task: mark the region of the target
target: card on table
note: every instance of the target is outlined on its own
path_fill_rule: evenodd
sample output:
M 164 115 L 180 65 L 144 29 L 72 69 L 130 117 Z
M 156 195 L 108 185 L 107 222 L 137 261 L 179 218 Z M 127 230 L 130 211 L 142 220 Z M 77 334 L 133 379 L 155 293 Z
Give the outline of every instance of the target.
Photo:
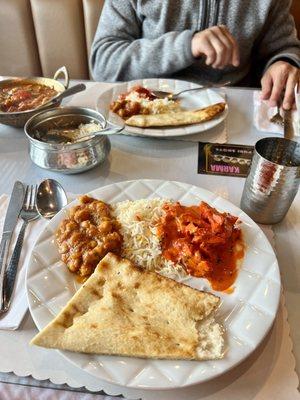
M 223 144 L 199 142 L 198 153 L 198 174 L 222 175 L 226 176 L 247 177 L 251 163 L 253 151 L 253 146 L 245 145 Z

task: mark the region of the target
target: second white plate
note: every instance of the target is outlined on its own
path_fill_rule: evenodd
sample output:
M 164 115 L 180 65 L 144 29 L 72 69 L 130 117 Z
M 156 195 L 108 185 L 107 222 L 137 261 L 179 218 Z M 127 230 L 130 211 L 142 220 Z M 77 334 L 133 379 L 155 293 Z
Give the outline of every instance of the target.
M 199 85 L 190 82 L 177 80 L 165 79 L 145 79 L 121 83 L 106 91 L 97 99 L 96 106 L 97 110 L 106 117 L 109 121 L 118 125 L 123 121 L 119 116 L 110 110 L 110 104 L 117 99 L 118 95 L 129 91 L 134 86 L 138 85 L 155 90 L 159 90 L 176 93 L 182 90 L 200 87 Z M 225 111 L 217 117 L 209 121 L 197 124 L 173 128 L 167 128 L 163 129 L 157 128 L 140 128 L 128 126 L 125 129 L 126 133 L 144 136 L 159 137 L 166 137 L 185 136 L 206 131 L 218 125 L 226 118 L 228 111 L 227 105 Z M 197 92 L 193 92 L 185 94 L 180 98 L 182 107 L 186 109 L 197 109 L 206 107 L 210 105 L 225 101 L 223 97 L 217 92 L 213 90 L 207 89 Z

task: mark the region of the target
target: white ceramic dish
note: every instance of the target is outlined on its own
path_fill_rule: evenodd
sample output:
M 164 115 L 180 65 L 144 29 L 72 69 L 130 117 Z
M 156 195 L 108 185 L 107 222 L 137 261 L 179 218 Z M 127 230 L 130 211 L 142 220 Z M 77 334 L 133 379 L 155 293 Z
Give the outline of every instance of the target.
M 199 85 L 185 81 L 165 79 L 145 79 L 121 83 L 108 90 L 101 94 L 97 100 L 96 105 L 97 110 L 106 117 L 109 121 L 118 125 L 123 120 L 116 114 L 110 110 L 110 104 L 117 99 L 118 95 L 126 92 L 134 86 L 138 85 L 155 90 L 159 90 L 176 93 L 182 90 L 199 87 Z M 226 117 L 228 113 L 227 105 L 225 111 L 220 115 L 212 120 L 198 124 L 180 127 L 162 129 L 158 128 L 141 128 L 126 126 L 125 132 L 137 135 L 156 137 L 166 137 L 183 136 L 203 132 L 208 130 L 220 124 Z M 217 103 L 226 101 L 218 92 L 208 89 L 202 91 L 183 94 L 180 98 L 182 107 L 186 109 L 196 109 L 205 107 Z
M 222 360 L 200 362 L 190 361 L 149 360 L 124 357 L 90 355 L 70 352 L 61 352 L 67 359 L 88 373 L 117 385 L 154 390 L 178 388 L 203 382 L 224 373 L 250 355 L 265 337 L 272 325 L 278 308 L 281 284 L 277 260 L 270 244 L 260 228 L 240 209 L 217 195 L 198 187 L 182 183 L 157 180 L 139 180 L 112 184 L 93 191 L 89 194 L 112 204 L 119 201 L 158 197 L 175 199 L 186 205 L 198 204 L 202 199 L 220 210 L 226 211 L 240 217 L 247 249 L 244 261 L 235 284 L 233 294 L 215 293 L 221 297 L 221 305 L 217 312 L 217 318 L 225 327 L 226 352 Z M 54 233 L 59 223 L 66 216 L 66 208 L 51 220 L 38 239 L 32 253 L 28 268 L 26 284 L 30 311 L 39 330 L 48 324 L 74 294 L 78 287 L 75 278 L 61 262 L 56 246 Z M 185 283 L 201 290 L 211 290 L 205 279 L 190 278 Z M 74 202 L 67 207 L 73 206 Z

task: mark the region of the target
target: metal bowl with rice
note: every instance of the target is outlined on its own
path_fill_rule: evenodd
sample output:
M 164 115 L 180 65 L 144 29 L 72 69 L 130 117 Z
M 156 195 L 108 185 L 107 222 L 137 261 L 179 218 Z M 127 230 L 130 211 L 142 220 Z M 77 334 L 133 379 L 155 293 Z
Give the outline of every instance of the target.
M 41 112 L 33 116 L 26 124 L 24 128 L 26 134 L 29 140 L 29 153 L 32 161 L 40 167 L 57 172 L 68 174 L 74 174 L 86 171 L 105 161 L 110 151 L 110 143 L 109 138 L 105 135 L 99 134 L 102 130 L 107 129 L 108 124 L 103 115 L 94 110 L 82 107 L 63 107 L 55 109 Z M 83 138 L 87 133 L 91 135 Z M 97 136 L 92 134 L 97 132 Z

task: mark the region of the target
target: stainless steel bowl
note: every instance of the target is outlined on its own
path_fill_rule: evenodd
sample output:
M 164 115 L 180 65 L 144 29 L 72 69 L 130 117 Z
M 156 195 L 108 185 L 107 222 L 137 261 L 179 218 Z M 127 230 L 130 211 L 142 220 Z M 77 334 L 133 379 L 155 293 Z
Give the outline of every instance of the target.
M 58 95 L 67 89 L 69 85 L 69 77 L 67 69 L 63 66 L 56 71 L 53 78 L 54 79 L 41 77 L 21 78 L 13 78 L 1 81 L 0 84 L 0 88 L 9 85 L 13 83 L 36 83 L 51 87 L 58 92 L 57 96 Z M 43 107 L 37 109 L 18 112 L 4 112 L 0 111 L 0 123 L 16 127 L 23 127 L 28 119 L 42 110 L 47 110 L 59 106 L 60 102 L 56 102 L 56 103 Z M 63 75 L 64 79 L 64 83 L 62 83 L 57 80 L 60 75 Z
M 93 137 L 73 143 L 47 143 L 36 138 L 37 131 L 45 131 L 53 128 L 78 125 L 82 123 L 88 123 L 93 121 L 100 124 L 104 129 L 107 124 L 106 119 L 98 112 L 91 109 L 80 107 L 62 107 L 47 111 L 43 111 L 30 118 L 25 125 L 24 130 L 29 140 L 29 153 L 32 161 L 40 167 L 46 169 L 67 174 L 73 174 L 82 172 L 90 169 L 103 162 L 107 157 L 110 151 L 110 142 L 107 136 L 103 135 Z

